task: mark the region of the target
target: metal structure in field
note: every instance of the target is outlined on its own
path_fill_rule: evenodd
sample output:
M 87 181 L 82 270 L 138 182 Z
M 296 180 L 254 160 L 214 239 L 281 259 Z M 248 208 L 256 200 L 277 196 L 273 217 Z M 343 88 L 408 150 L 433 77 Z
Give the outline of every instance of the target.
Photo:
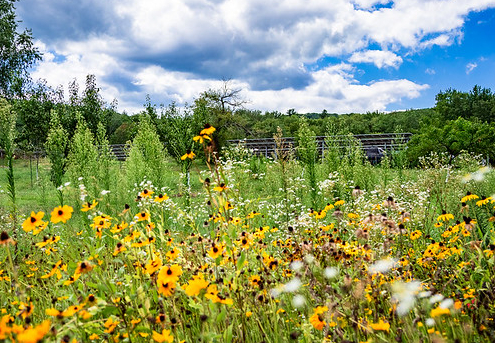
M 385 152 L 390 152 L 396 150 L 402 149 L 409 140 L 412 135 L 411 133 L 386 133 L 382 134 L 341 135 L 329 136 L 316 136 L 317 148 L 320 156 L 324 157 L 324 151 L 331 147 L 337 147 L 344 148 L 352 144 L 352 138 L 357 140 L 371 162 L 379 162 Z M 230 140 L 226 142 L 231 145 L 236 145 L 240 144 L 254 154 L 277 158 L 277 146 L 274 138 L 261 138 L 255 139 Z M 127 157 L 129 146 L 128 144 L 111 144 L 110 149 L 114 157 L 120 161 L 124 161 Z M 281 140 L 281 147 L 278 151 L 294 151 L 297 144 L 297 139 L 293 137 L 283 137 Z M 18 151 L 16 156 L 24 158 L 43 157 L 47 154 L 42 150 L 30 153 L 28 152 Z M 0 149 L 0 158 L 3 158 L 3 150 Z
M 390 152 L 396 150 L 403 149 L 406 144 L 412 135 L 411 133 L 385 133 L 381 134 L 340 135 L 330 136 L 317 136 L 316 139 L 318 152 L 322 158 L 324 155 L 324 151 L 330 147 L 334 148 L 339 147 L 344 148 L 352 143 L 352 138 L 356 139 L 359 143 L 367 156 L 371 162 L 378 162 L 383 156 L 385 152 Z M 260 138 L 258 139 L 228 140 L 229 145 L 236 145 L 240 144 L 253 153 L 261 156 L 277 158 L 277 145 L 274 138 Z M 297 139 L 293 137 L 283 137 L 281 140 L 281 148 L 278 149 L 280 151 L 294 151 L 297 144 Z

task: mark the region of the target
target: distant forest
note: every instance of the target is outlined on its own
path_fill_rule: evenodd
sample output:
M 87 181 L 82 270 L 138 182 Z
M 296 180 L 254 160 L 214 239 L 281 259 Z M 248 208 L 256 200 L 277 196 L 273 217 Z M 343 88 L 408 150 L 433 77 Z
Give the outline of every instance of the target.
M 42 83 L 38 83 L 19 96 L 7 100 L 17 115 L 17 142 L 20 149 L 29 150 L 43 148 L 50 128 L 51 117 L 56 113 L 69 138 L 74 133 L 78 120 L 83 119 L 95 135 L 100 121 L 104 126 L 110 144 L 123 144 L 133 139 L 137 132 L 141 116 L 146 116 L 150 118 L 163 142 L 171 139 L 171 128 L 201 127 L 206 121 L 217 128 L 217 143 L 220 148 L 230 139 L 273 137 L 279 126 L 285 136 L 295 136 L 304 117 L 315 136 L 342 134 L 361 134 L 395 132 L 410 132 L 414 134 L 409 146 L 409 155 L 411 162 L 432 151 L 443 152 L 456 156 L 463 150 L 489 157 L 493 161 L 495 157 L 495 94 L 489 89 L 476 86 L 469 92 L 448 89 L 437 94 L 435 107 L 385 113 L 376 112 L 339 114 L 324 110 L 320 113 L 298 113 L 293 109 L 286 112 L 265 112 L 244 108 L 245 103 L 239 96 L 240 90 L 230 88 L 226 81 L 223 88 L 206 90 L 188 107 L 178 107 L 173 103 L 166 106 L 154 104 L 149 97 L 145 99 L 142 112 L 132 115 L 117 112 L 115 102 L 107 103 L 102 97 L 93 75 L 88 75 L 84 89 L 79 92 L 79 87 L 74 81 L 69 87 L 69 99 L 64 99 L 62 91 L 53 89 Z

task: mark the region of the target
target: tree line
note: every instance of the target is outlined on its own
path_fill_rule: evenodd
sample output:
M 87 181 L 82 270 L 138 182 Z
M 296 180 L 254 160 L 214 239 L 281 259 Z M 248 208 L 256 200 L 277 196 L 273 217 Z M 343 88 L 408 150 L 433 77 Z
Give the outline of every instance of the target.
M 180 149 L 188 149 L 192 147 L 187 139 L 191 138 L 206 121 L 217 128 L 214 145 L 220 151 L 228 139 L 259 138 L 273 137 L 279 126 L 285 136 L 297 136 L 302 118 L 306 120 L 309 130 L 317 136 L 341 134 L 360 134 L 394 132 L 410 132 L 415 135 L 408 145 L 407 157 L 410 163 L 414 165 L 420 156 L 433 152 L 445 152 L 454 158 L 463 150 L 495 160 L 495 92 L 477 85 L 469 92 L 448 89 L 437 94 L 435 107 L 431 108 L 383 113 L 377 112 L 338 114 L 324 110 L 320 113 L 298 113 L 293 109 L 283 113 L 277 111 L 265 112 L 245 108 L 246 102 L 241 96 L 241 90 L 233 88 L 228 80 L 218 89 L 210 89 L 199 94 L 192 104 L 180 108 L 174 103 L 166 105 L 156 105 L 147 95 L 142 111 L 132 115 L 117 111 L 117 101 L 106 102 L 102 96 L 94 75 L 88 75 L 82 90 L 75 80 L 68 85 L 68 100 L 64 96 L 63 87 L 51 88 L 44 80 L 32 81 L 28 69 L 42 59 L 42 53 L 34 46 L 31 30 L 19 32 L 15 12 L 15 0 L 0 0 L 0 98 L 4 98 L 16 115 L 16 146 L 27 151 L 42 149 L 46 143 L 52 120 L 55 115 L 69 137 L 73 136 L 78 123 L 83 120 L 95 138 L 101 125 L 110 144 L 122 144 L 132 140 L 137 133 L 141 117 L 147 116 L 155 128 L 162 142 L 168 142 L 167 147 L 173 156 L 177 156 Z

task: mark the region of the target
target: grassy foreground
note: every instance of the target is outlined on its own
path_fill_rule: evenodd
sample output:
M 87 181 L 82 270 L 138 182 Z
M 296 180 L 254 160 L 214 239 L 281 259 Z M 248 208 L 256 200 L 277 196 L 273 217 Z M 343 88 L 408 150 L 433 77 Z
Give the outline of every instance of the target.
M 494 198 L 495 174 L 489 169 L 458 169 L 433 161 L 429 167 L 419 170 L 406 170 L 357 164 L 336 170 L 328 165 L 318 165 L 317 198 L 312 197 L 305 170 L 296 160 L 272 161 L 232 157 L 192 173 L 191 199 L 186 202 L 178 170 L 170 171 L 163 189 L 144 181 L 129 192 L 116 183 L 109 189 L 99 189 L 92 198 L 78 185 L 66 185 L 64 206 L 58 206 L 57 193 L 49 183 L 46 162 L 40 166 L 41 183 L 30 185 L 30 169 L 25 161 L 19 161 L 16 169 L 20 215 L 15 226 L 6 194 L 0 194 L 0 264 L 0 340 L 24 342 L 52 341 L 73 342 L 365 342 L 490 342 L 495 340 Z

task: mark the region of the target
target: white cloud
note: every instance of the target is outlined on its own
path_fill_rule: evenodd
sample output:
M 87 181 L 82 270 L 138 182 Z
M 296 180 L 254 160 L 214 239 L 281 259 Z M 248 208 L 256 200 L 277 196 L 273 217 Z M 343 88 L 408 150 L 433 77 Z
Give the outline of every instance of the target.
M 403 61 L 401 57 L 392 52 L 389 51 L 373 50 L 364 51 L 356 52 L 349 58 L 349 62 L 354 63 L 371 63 L 375 64 L 379 68 L 388 67 L 399 68 Z
M 435 70 L 431 68 L 427 68 L 425 71 L 426 74 L 431 75 L 435 75 L 436 73 L 436 71 Z
M 385 110 L 388 104 L 399 101 L 403 98 L 413 98 L 419 96 L 420 92 L 428 88 L 428 85 L 421 85 L 404 79 L 400 80 L 379 81 L 364 85 L 360 85 L 353 78 L 352 72 L 353 68 L 348 64 L 340 64 L 311 73 L 312 81 L 308 86 L 302 89 L 287 88 L 279 90 L 252 90 L 248 84 L 234 80 L 231 87 L 243 89 L 243 97 L 250 100 L 249 106 L 256 109 L 273 111 L 278 110 L 284 112 L 292 107 L 301 113 L 327 109 L 333 112 L 344 113 L 354 111 Z M 178 102 L 193 98 L 203 91 L 209 88 L 217 88 L 221 87 L 221 81 L 198 79 L 191 74 L 167 71 L 160 67 L 154 66 L 142 70 L 136 77 L 136 83 L 145 89 L 148 93 L 162 94 Z
M 362 85 L 356 80 L 352 65 L 347 63 L 328 65 L 321 63 L 327 56 L 351 63 L 373 63 L 379 68 L 389 67 L 400 69 L 404 56 L 417 53 L 433 46 L 447 46 L 460 42 L 466 14 L 495 6 L 495 0 L 395 0 L 390 7 L 373 6 L 392 3 L 386 0 L 245 0 L 169 0 L 165 2 L 150 0 L 109 0 L 105 5 L 105 13 L 113 13 L 112 23 L 77 38 L 40 37 L 45 43 L 45 60 L 33 71 L 34 78 L 44 78 L 52 85 L 66 84 L 75 77 L 82 85 L 87 74 L 95 74 L 103 95 L 109 101 L 116 97 L 119 101 L 119 109 L 139 110 L 147 92 L 158 102 L 176 101 L 180 103 L 190 102 L 204 90 L 217 87 L 221 78 L 231 78 L 236 85 L 246 90 L 245 97 L 251 100 L 254 107 L 281 111 L 294 107 L 300 111 L 316 111 L 324 108 L 337 112 L 383 110 L 390 104 L 405 98 L 416 98 L 428 87 L 406 79 L 378 80 Z M 51 27 L 56 26 L 57 17 L 44 16 Z M 45 7 L 55 6 L 63 0 L 45 1 Z M 83 26 L 74 32 L 85 32 Z M 465 68 L 468 73 L 477 66 Z M 116 81 L 116 75 L 125 80 Z M 36 27 L 32 28 L 36 37 Z
M 470 74 L 476 67 L 477 69 L 478 64 L 474 62 L 472 63 L 468 63 L 466 66 L 466 74 Z

